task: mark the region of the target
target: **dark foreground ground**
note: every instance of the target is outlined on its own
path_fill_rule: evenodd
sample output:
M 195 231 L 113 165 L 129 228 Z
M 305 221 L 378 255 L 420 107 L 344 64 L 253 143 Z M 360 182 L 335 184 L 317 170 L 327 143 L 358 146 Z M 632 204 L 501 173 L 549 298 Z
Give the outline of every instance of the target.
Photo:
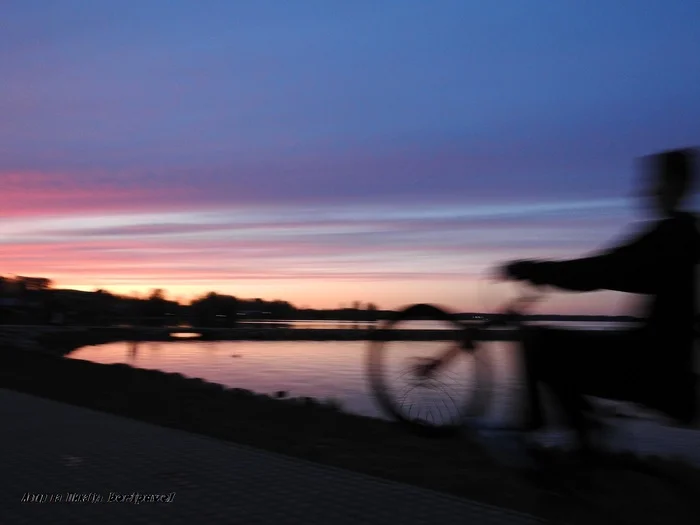
M 479 447 L 465 439 L 431 440 L 410 435 L 392 423 L 344 413 L 311 400 L 279 400 L 240 389 L 232 389 L 175 374 L 136 369 L 125 365 L 102 365 L 43 353 L 7 350 L 0 352 L 0 387 L 6 388 L 243 444 L 415 485 L 539 515 L 567 514 L 567 523 L 601 523 L 667 524 L 700 523 L 700 472 L 680 464 L 657 460 L 646 462 L 667 478 L 640 472 L 636 460 L 619 456 L 615 467 L 592 468 L 585 478 L 576 478 L 573 473 L 564 470 L 557 479 L 557 486 L 577 487 L 575 499 L 554 496 L 493 463 Z M 585 488 L 584 481 L 592 482 L 592 487 Z
M 238 444 L 0 388 L 0 418 L 13 423 L 0 434 L 0 443 L 4 452 L 0 482 L 0 520 L 3 525 L 127 525 L 145 524 L 190 525 L 197 523 L 212 525 L 384 525 L 391 522 L 406 525 L 453 525 L 476 524 L 505 525 L 538 525 L 543 521 L 533 516 L 398 482 L 379 478 Z

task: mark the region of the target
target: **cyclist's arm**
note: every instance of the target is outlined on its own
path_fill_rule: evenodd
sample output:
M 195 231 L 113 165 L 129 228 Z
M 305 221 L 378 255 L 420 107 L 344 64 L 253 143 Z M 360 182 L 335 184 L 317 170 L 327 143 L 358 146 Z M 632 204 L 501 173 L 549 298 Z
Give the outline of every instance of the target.
M 584 258 L 566 261 L 544 262 L 536 264 L 532 270 L 532 280 L 538 282 L 567 290 L 580 291 L 609 290 L 639 294 L 653 294 L 656 288 L 654 276 L 658 273 L 653 270 L 665 249 L 665 233 L 663 227 L 656 227 L 621 246 Z

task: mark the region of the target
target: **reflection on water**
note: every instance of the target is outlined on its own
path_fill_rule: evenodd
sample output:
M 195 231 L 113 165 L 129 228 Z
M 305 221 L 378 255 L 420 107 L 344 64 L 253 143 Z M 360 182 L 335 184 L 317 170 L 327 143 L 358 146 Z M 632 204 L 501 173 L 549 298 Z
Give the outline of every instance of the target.
M 305 320 L 279 321 L 254 320 L 252 321 L 245 321 L 244 325 L 255 326 L 278 325 L 282 324 L 291 328 L 314 329 L 341 329 L 366 328 L 379 325 L 380 323 L 361 321 L 361 322 L 337 320 L 333 321 L 329 320 Z M 528 324 L 555 326 L 573 329 L 598 330 L 607 330 L 633 327 L 636 323 L 615 321 L 597 321 L 593 322 L 589 321 L 535 321 Z M 405 327 L 405 329 L 434 330 L 451 329 L 451 326 L 439 321 L 412 321 L 411 325 Z M 475 322 L 473 320 L 467 323 L 470 324 Z
M 286 390 L 293 396 L 332 397 L 341 401 L 346 410 L 370 416 L 380 416 L 369 394 L 365 373 L 366 341 L 307 342 L 303 341 L 225 341 L 213 342 L 191 341 L 164 342 L 114 343 L 84 347 L 67 356 L 106 364 L 125 363 L 142 368 L 175 372 L 232 387 L 243 388 L 263 393 Z M 509 408 L 514 388 L 519 385 L 515 354 L 509 343 L 488 343 L 487 351 L 496 366 L 498 377 L 498 389 L 496 403 L 498 411 Z M 445 342 L 405 342 L 401 348 L 409 356 L 435 355 Z

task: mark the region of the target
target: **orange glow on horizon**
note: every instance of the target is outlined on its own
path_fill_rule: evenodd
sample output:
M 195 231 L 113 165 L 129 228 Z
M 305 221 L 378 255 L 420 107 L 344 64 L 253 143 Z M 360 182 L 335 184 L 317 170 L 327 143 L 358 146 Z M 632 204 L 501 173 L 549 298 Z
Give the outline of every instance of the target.
M 352 306 L 354 301 L 360 302 L 362 309 L 369 303 L 374 303 L 381 309 L 394 310 L 413 303 L 430 303 L 442 306 L 453 311 L 493 312 L 499 310 L 517 295 L 518 288 L 511 283 L 490 283 L 484 280 L 464 279 L 444 281 L 439 280 L 388 283 L 384 282 L 339 282 L 311 283 L 306 281 L 283 282 L 265 281 L 236 284 L 228 283 L 219 286 L 155 284 L 147 287 L 140 285 L 94 286 L 56 282 L 54 287 L 91 291 L 101 288 L 118 295 L 145 297 L 154 289 L 163 289 L 166 298 L 185 304 L 210 292 L 236 296 L 241 299 L 284 300 L 298 308 L 333 309 Z M 533 309 L 533 313 L 546 314 L 579 314 L 632 315 L 640 313 L 634 308 L 636 297 L 612 292 L 597 292 L 585 294 L 569 293 L 550 290 L 542 302 Z

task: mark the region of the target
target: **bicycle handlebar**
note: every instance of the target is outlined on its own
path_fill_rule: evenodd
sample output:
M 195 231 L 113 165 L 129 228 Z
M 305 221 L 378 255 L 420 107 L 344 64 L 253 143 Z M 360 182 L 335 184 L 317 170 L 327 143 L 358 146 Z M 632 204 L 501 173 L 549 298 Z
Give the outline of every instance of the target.
M 486 321 L 484 327 L 491 327 L 495 325 L 507 324 L 511 323 L 514 319 L 522 315 L 527 306 L 535 303 L 542 299 L 545 294 L 541 286 L 522 284 L 526 290 L 517 297 L 508 303 L 501 314 L 496 314 L 496 316 Z

